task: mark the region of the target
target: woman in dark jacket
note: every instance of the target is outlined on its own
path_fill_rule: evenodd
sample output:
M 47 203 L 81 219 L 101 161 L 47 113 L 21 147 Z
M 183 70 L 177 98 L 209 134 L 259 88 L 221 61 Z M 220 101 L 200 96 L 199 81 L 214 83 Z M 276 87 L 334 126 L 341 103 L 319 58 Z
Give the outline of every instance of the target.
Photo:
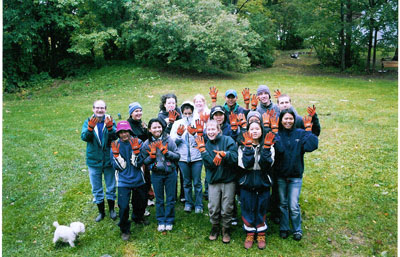
M 143 156 L 144 162 L 148 169 L 152 171 L 151 177 L 156 199 L 156 217 L 158 224 L 158 231 L 162 232 L 172 230 L 175 217 L 175 198 L 177 175 L 176 170 L 178 162 L 180 158 L 175 142 L 170 138 L 168 134 L 164 133 L 164 128 L 160 120 L 156 118 L 150 120 L 148 126 L 149 133 L 149 138 L 143 145 L 141 152 Z M 164 205 L 164 193 L 165 192 L 166 202 Z
M 305 152 L 312 152 L 318 148 L 318 137 L 311 132 L 312 130 L 311 116 L 306 116 L 303 118 L 305 129 L 295 128 L 296 120 L 296 116 L 292 109 L 286 109 L 281 111 L 278 121 L 273 121 L 275 124 L 279 122 L 279 130 L 275 138 L 276 139 L 275 148 L 276 158 L 275 156 L 278 187 L 280 203 L 279 206 L 281 214 L 280 225 L 280 236 L 286 239 L 289 235 L 289 216 L 291 221 L 293 230 L 293 238 L 298 241 L 302 239 L 301 218 L 301 214 L 300 207 L 298 203 L 302 184 L 302 180 L 304 169 L 304 156 Z
M 269 175 L 273 161 L 273 147 L 272 149 L 274 134 L 270 132 L 264 138 L 263 127 L 260 122 L 252 121 L 247 127 L 247 131 L 243 135 L 244 140 L 238 150 L 238 165 L 241 170 L 242 175 L 239 180 L 241 208 L 242 212 L 243 227 L 247 234 L 244 245 L 247 250 L 253 245 L 255 234 L 257 234 L 258 249 L 263 249 L 267 246 L 265 238 L 267 229 L 266 216 L 270 195 L 271 179 Z
M 138 102 L 134 102 L 129 105 L 129 117 L 127 120 L 132 130 L 132 134 L 140 139 L 144 142 L 148 139 L 148 132 L 147 125 L 142 120 L 143 111 L 142 113 L 142 106 Z M 147 192 L 146 197 L 147 197 L 146 201 L 148 205 L 154 205 L 153 198 L 154 200 L 154 193 L 151 186 L 151 180 L 150 171 L 143 166 L 144 175 L 146 183 L 146 188 Z M 145 216 L 149 216 L 150 212 L 146 209 Z

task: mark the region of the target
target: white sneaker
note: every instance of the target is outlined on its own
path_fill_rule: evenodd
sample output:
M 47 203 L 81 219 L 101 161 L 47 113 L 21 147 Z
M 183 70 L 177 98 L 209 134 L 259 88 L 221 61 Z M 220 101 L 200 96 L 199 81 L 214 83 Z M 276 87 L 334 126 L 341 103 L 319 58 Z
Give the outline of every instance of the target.
M 165 225 L 161 224 L 162 225 L 158 225 L 157 229 L 160 233 L 161 232 L 165 231 L 166 228 Z
M 154 206 L 155 204 L 153 200 L 148 199 L 147 205 L 150 206 Z
M 144 215 L 146 217 L 150 216 L 151 213 L 146 209 Z
M 174 225 L 166 225 L 165 228 L 165 230 L 170 231 L 172 230 L 173 226 Z

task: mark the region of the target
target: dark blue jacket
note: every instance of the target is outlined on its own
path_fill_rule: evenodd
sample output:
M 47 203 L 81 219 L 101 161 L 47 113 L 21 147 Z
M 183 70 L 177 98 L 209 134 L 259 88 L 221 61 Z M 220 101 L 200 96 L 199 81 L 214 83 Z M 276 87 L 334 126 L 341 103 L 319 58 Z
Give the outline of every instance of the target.
M 175 171 L 177 167 L 177 163 L 180 158 L 177 147 L 173 139 L 168 135 L 164 133 L 161 138 L 163 145 L 168 144 L 168 151 L 164 156 L 161 151 L 157 147 L 156 157 L 155 159 L 151 159 L 147 151 L 151 151 L 150 150 L 149 144 L 155 141 L 152 137 L 146 140 L 142 147 L 141 151 L 141 155 L 143 155 L 144 163 L 148 168 L 150 170 L 157 173 L 162 174 L 170 173 Z
M 271 148 L 265 148 L 260 144 L 255 147 L 247 147 L 243 146 L 239 147 L 238 152 L 239 156 L 238 165 L 242 171 L 242 175 L 239 180 L 239 185 L 243 188 L 250 190 L 255 190 L 266 189 L 271 186 L 272 186 L 272 182 L 270 176 L 271 167 L 273 162 Z
M 280 130 L 275 137 L 275 161 L 274 168 L 278 177 L 285 178 L 291 177 L 292 178 L 302 178 L 304 170 L 304 152 L 312 152 L 318 148 L 318 137 L 311 132 L 296 128 L 291 130 L 284 129 Z
M 144 175 L 140 167 L 143 165 L 143 156 L 140 154 L 136 155 L 132 155 L 133 151 L 129 142 L 124 142 L 119 139 L 116 141 L 120 143 L 119 152 L 120 150 L 120 155 L 124 160 L 126 164 L 126 168 L 123 168 L 119 160 L 113 156 L 112 150 L 110 150 L 111 162 L 113 166 L 118 172 L 117 180 L 118 182 L 117 187 L 138 187 L 144 185 L 145 183 Z M 142 142 L 139 138 L 140 145 Z
M 236 142 L 230 137 L 219 134 L 214 140 L 208 140 L 206 144 L 206 150 L 201 154 L 206 171 L 206 179 L 209 184 L 222 183 L 228 183 L 233 181 L 236 177 L 236 172 L 235 168 L 237 165 L 238 156 Z M 216 154 L 214 150 L 226 152 L 226 155 L 219 166 L 216 166 L 213 162 L 214 157 L 215 159 Z

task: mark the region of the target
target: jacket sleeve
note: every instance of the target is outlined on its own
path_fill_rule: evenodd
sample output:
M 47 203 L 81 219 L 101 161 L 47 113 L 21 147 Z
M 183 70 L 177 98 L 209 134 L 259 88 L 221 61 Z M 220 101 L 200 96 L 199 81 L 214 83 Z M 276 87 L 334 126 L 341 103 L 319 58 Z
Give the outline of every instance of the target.
M 177 147 L 176 145 L 172 138 L 169 138 L 168 143 L 168 151 L 165 155 L 165 158 L 172 161 L 177 162 L 178 162 L 180 158 L 180 153 L 179 155 Z
M 126 162 L 122 156 L 120 154 L 117 158 L 115 157 L 114 156 L 111 149 L 110 150 L 110 157 L 111 163 L 114 169 L 119 171 L 123 171 L 126 167 Z
M 114 119 L 113 122 L 113 126 L 111 131 L 108 131 L 108 138 L 111 145 L 111 141 L 118 139 L 118 137 L 116 133 L 116 123 Z
M 179 145 L 184 142 L 183 138 L 177 134 L 177 130 L 180 124 L 178 122 L 174 122 L 174 124 L 172 126 L 170 134 L 170 137 L 175 141 L 176 145 Z
M 86 142 L 91 142 L 93 139 L 94 135 L 94 131 L 89 131 L 88 128 L 88 123 L 89 119 L 86 119 L 82 127 L 81 135 L 81 139 Z
M 261 152 L 261 154 L 259 162 L 261 169 L 264 170 L 269 171 L 271 168 L 273 161 L 272 157 L 271 148 L 266 148 L 262 147 Z
M 312 118 L 312 124 L 313 122 L 312 129 L 312 133 L 318 137 L 319 136 L 321 131 L 321 127 L 319 121 L 317 113 L 315 113 L 315 114 Z
M 144 158 L 142 154 L 141 154 L 144 144 L 139 138 L 139 144 L 142 144 L 140 148 L 140 153 L 137 155 L 134 154 L 132 150 L 131 161 L 132 165 L 136 167 L 136 168 L 140 168 L 144 163 Z
M 226 151 L 225 149 L 226 154 L 225 159 L 224 157 L 223 162 L 225 162 L 229 164 L 236 164 L 237 166 L 238 158 L 238 153 L 237 146 L 235 142 L 232 138 L 228 137 L 225 138 L 227 138 L 227 142 Z
M 253 147 L 245 147 L 245 146 L 241 149 L 243 149 L 243 153 L 242 158 L 243 165 L 245 169 L 252 169 L 254 166 L 255 161 L 255 157 L 254 156 L 255 152 Z
M 311 132 L 309 131 L 303 131 L 301 139 L 303 150 L 305 152 L 311 152 L 317 149 L 318 149 L 318 137 Z
M 207 150 L 202 153 L 201 154 L 201 155 L 205 168 L 210 171 L 214 171 L 217 170 L 218 166 L 216 166 L 213 162 L 213 158 L 214 160 L 215 155 L 212 154 Z
M 274 137 L 275 142 L 274 146 L 276 153 L 283 153 L 285 151 L 281 138 L 279 134 L 279 132 L 275 134 L 275 139 Z

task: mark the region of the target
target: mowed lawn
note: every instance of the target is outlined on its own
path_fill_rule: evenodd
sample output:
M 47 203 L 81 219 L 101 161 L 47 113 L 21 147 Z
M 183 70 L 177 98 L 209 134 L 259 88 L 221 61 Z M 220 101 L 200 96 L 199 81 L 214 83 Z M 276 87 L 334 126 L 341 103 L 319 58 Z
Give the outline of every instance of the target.
M 200 76 L 158 71 L 129 64 L 117 64 L 94 71 L 84 76 L 58 81 L 50 81 L 35 89 L 11 95 L 5 94 L 3 101 L 3 225 L 2 250 L 3 256 L 101 256 L 107 254 L 114 256 L 245 256 L 397 256 L 397 223 L 398 89 L 397 80 L 386 75 L 370 77 L 337 76 L 333 74 L 321 74 L 310 65 L 314 63 L 313 57 L 302 57 L 302 60 L 279 59 L 273 68 L 259 70 L 245 74 L 229 74 L 222 76 Z M 221 241 L 211 242 L 207 239 L 211 227 L 207 214 L 207 207 L 202 215 L 184 213 L 182 203 L 176 203 L 176 223 L 173 231 L 163 234 L 156 231 L 155 208 L 151 207 L 150 225 L 146 227 L 132 225 L 132 236 L 129 242 L 122 242 L 116 220 L 112 221 L 108 216 L 101 223 L 96 223 L 97 208 L 93 203 L 85 158 L 86 144 L 79 138 L 83 121 L 91 114 L 92 102 L 97 99 L 105 99 L 110 114 L 118 121 L 118 112 L 125 120 L 128 115 L 128 104 L 137 100 L 144 107 L 144 121 L 157 116 L 160 96 L 171 91 L 177 95 L 179 104 L 199 93 L 205 95 L 210 106 L 208 88 L 215 85 L 219 91 L 218 103 L 223 104 L 223 93 L 231 87 L 239 92 L 239 103 L 244 104 L 240 92 L 247 86 L 254 94 L 259 84 L 266 84 L 273 90 L 278 88 L 291 96 L 293 105 L 301 115 L 305 115 L 307 106 L 316 105 L 322 128 L 318 150 L 305 155 L 305 172 L 300 200 L 302 212 L 304 236 L 300 242 L 294 241 L 291 237 L 285 240 L 279 239 L 279 226 L 270 222 L 266 249 L 261 251 L 255 246 L 247 252 L 243 246 L 245 235 L 240 226 L 234 228 L 231 243 L 225 246 Z M 54 245 L 52 241 L 54 229 L 53 220 L 63 224 L 80 221 L 86 225 L 86 233 L 80 236 L 75 249 L 61 243 Z

